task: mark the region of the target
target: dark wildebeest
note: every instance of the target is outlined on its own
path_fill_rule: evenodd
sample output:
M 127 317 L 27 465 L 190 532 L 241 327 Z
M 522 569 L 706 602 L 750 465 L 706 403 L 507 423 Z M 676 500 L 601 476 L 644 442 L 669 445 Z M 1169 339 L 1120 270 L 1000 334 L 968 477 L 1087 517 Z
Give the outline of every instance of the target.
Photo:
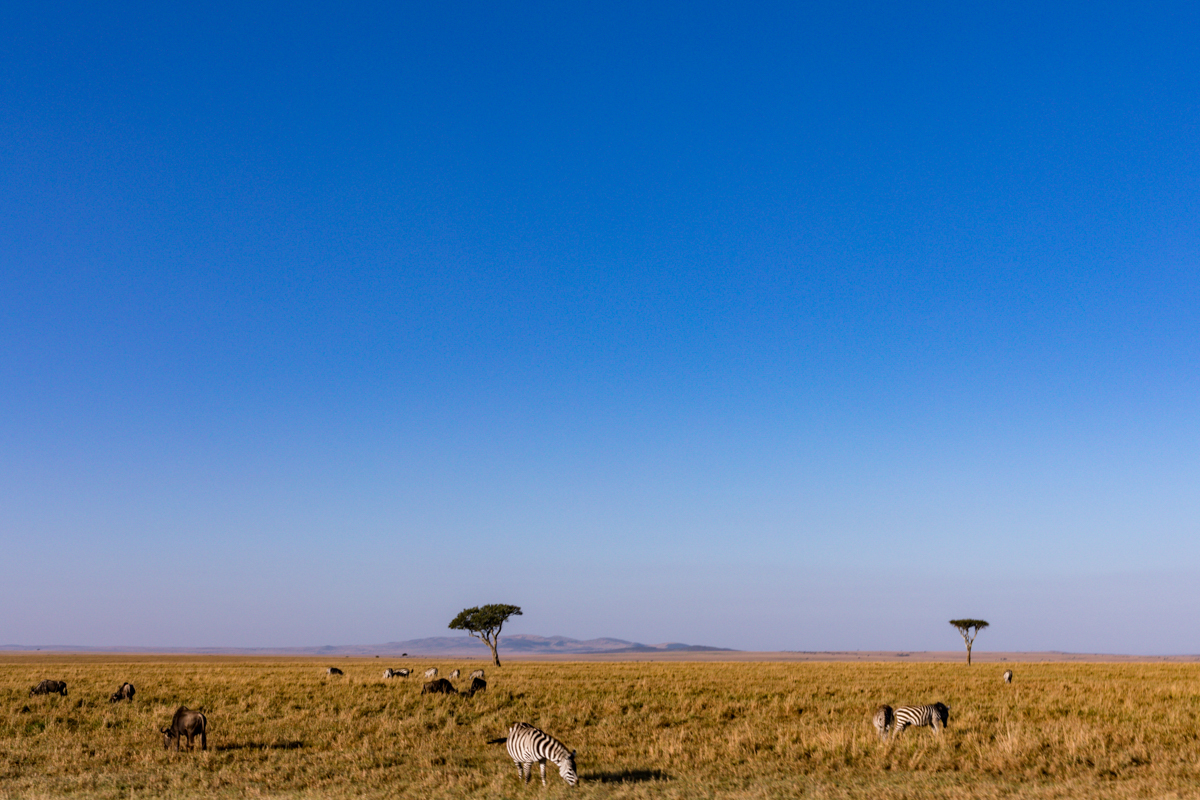
M 449 694 L 456 694 L 458 693 L 449 680 L 442 678 L 423 684 L 422 694 L 442 693 Z
M 131 701 L 135 693 L 135 688 L 131 683 L 125 682 L 110 698 L 110 703 L 116 703 L 126 699 Z
M 342 675 L 344 674 L 342 670 L 336 667 L 329 667 L 327 670 L 327 674 L 332 676 L 335 675 Z
M 467 691 L 468 694 L 472 696 L 477 692 L 486 691 L 487 685 L 486 681 L 481 678 L 473 678 L 470 687 Z
M 29 696 L 49 694 L 57 693 L 63 696 L 67 696 L 68 692 L 66 683 L 62 681 L 50 680 L 43 680 L 38 684 L 30 689 Z
M 206 739 L 207 719 L 205 715 L 197 711 L 189 709 L 185 706 L 180 706 L 175 713 L 170 727 L 162 729 L 164 745 L 164 749 L 169 749 L 171 739 L 175 741 L 176 750 L 180 751 L 180 738 L 186 735 L 188 751 L 194 748 L 193 739 L 198 733 L 201 739 L 201 749 L 206 751 Z

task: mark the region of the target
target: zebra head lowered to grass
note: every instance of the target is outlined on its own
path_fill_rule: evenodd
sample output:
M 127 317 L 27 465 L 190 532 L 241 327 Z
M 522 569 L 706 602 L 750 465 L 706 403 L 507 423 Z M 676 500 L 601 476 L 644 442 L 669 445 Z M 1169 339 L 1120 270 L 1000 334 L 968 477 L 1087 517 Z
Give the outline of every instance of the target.
M 894 724 L 894 709 L 889 705 L 884 704 L 879 706 L 874 713 L 872 721 L 874 726 L 877 731 L 881 741 L 885 741 L 889 730 Z
M 950 708 L 943 703 L 939 702 L 934 704 L 921 706 L 903 706 L 894 710 L 895 728 L 892 737 L 897 737 L 909 726 L 930 727 L 935 734 L 940 734 L 941 730 L 948 725 Z
M 518 768 L 519 777 L 527 784 L 531 778 L 533 762 L 539 763 L 542 784 L 546 786 L 545 767 L 547 759 L 558 766 L 560 775 L 569 786 L 575 786 L 578 781 L 574 750 L 569 751 L 564 744 L 552 736 L 527 723 L 517 722 L 510 727 L 508 737 L 490 740 L 489 744 L 506 743 L 507 752 Z

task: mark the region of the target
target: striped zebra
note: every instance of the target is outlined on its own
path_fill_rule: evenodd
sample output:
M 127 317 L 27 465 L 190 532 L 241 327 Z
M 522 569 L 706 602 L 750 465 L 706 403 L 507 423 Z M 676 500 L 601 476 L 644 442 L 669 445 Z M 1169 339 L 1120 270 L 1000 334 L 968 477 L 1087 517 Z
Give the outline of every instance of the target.
M 884 704 L 879 706 L 874 713 L 872 721 L 874 726 L 877 731 L 881 741 L 886 741 L 888 731 L 893 725 L 895 718 L 893 708 L 889 705 Z
M 449 678 L 453 680 L 459 679 L 461 675 L 460 669 L 455 669 L 449 674 Z
M 436 678 L 438 674 L 438 667 L 431 667 L 425 671 L 424 676 L 426 679 Z
M 482 679 L 485 677 L 483 669 L 477 669 L 470 673 L 469 678 L 471 680 L 478 678 Z
M 908 726 L 929 726 L 936 734 L 940 734 L 941 730 L 948 725 L 949 715 L 949 707 L 940 702 L 931 705 L 917 706 L 905 706 L 895 709 L 894 715 L 895 721 L 895 726 L 892 738 L 897 738 Z
M 546 786 L 546 760 L 557 764 L 560 775 L 569 786 L 575 786 L 578 780 L 575 763 L 575 750 L 568 751 L 565 745 L 550 735 L 527 723 L 518 722 L 513 724 L 505 738 L 489 740 L 489 744 L 506 743 L 507 752 L 518 768 L 519 777 L 526 783 L 531 780 L 533 762 L 539 763 L 542 784 Z
M 1012 682 L 1013 674 L 1011 670 L 1006 670 L 1003 674 L 1003 679 L 1004 683 L 1009 684 Z

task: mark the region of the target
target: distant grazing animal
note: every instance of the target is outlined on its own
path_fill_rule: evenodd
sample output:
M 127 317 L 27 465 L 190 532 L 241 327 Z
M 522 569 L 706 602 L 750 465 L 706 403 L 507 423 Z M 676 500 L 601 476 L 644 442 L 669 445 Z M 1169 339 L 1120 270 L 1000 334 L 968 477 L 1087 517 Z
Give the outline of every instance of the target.
M 881 741 L 885 741 L 889 730 L 893 726 L 895 718 L 893 708 L 889 705 L 884 704 L 879 706 L 874 713 L 872 721 L 874 726 L 877 731 Z
M 1003 674 L 1003 679 L 1004 683 L 1008 684 L 1012 682 L 1013 674 L 1011 670 L 1006 670 Z
M 187 749 L 191 751 L 194 747 L 193 741 L 195 736 L 199 735 L 201 739 L 201 749 L 206 750 L 206 738 L 207 720 L 206 716 L 198 711 L 188 709 L 186 706 L 180 706 L 175 713 L 170 726 L 161 730 L 163 735 L 164 749 L 169 749 L 170 743 L 174 739 L 176 751 L 179 751 L 181 737 L 187 736 Z
M 467 692 L 471 697 L 477 692 L 486 691 L 487 685 L 486 681 L 481 678 L 473 678 L 470 686 Z
M 481 679 L 485 678 L 484 669 L 477 669 L 470 673 L 469 678 L 470 679 L 480 678 Z
M 894 711 L 895 727 L 892 737 L 896 738 L 909 726 L 926 726 L 931 728 L 935 734 L 940 734 L 941 730 L 948 725 L 949 715 L 949 707 L 940 702 L 931 705 L 917 706 L 902 706 Z
M 63 696 L 67 696 L 68 692 L 66 683 L 62 681 L 50 680 L 42 680 L 42 681 L 30 689 L 29 696 L 49 694 L 57 693 Z
M 568 785 L 575 786 L 578 780 L 575 761 L 575 750 L 568 751 L 564 744 L 550 735 L 527 723 L 517 721 L 509 730 L 507 737 L 489 740 L 489 744 L 506 743 L 507 752 L 517 766 L 519 777 L 527 784 L 532 776 L 532 765 L 535 761 L 539 764 L 542 783 L 546 785 L 545 775 L 547 759 L 558 766 L 560 775 Z
M 410 674 L 410 670 L 406 668 L 394 669 L 389 668 L 385 670 L 383 677 L 386 679 L 397 677 L 407 678 Z
M 449 694 L 456 694 L 458 693 L 449 680 L 442 678 L 423 684 L 422 694 L 442 693 Z
M 454 669 L 449 675 L 450 680 L 456 680 L 461 677 L 461 673 L 459 669 Z
M 424 673 L 424 678 L 436 678 L 438 674 L 438 668 L 433 667 L 428 669 Z
M 335 675 L 344 675 L 344 672 L 340 669 L 336 667 L 329 667 L 327 670 L 327 674 L 332 676 Z
M 110 703 L 115 703 L 124 700 L 132 700 L 135 693 L 135 688 L 131 683 L 125 682 L 117 691 L 110 696 Z

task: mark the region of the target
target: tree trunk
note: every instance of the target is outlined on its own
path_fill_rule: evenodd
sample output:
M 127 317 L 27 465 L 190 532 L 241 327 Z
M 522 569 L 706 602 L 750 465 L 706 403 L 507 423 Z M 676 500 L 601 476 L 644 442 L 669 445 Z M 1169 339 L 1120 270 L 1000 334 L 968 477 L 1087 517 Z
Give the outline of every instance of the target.
M 497 668 L 501 666 L 498 656 L 498 636 L 496 641 L 486 640 L 492 652 L 494 664 Z
M 971 651 L 972 647 L 971 644 L 968 644 L 967 647 L 968 662 L 968 666 L 970 666 L 971 662 Z

